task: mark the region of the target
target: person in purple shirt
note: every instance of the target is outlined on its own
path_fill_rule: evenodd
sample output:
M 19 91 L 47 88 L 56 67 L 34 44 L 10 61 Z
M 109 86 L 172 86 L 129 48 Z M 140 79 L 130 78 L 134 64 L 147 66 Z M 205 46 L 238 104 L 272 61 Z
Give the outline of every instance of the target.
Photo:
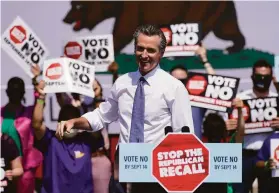
M 43 122 L 43 112 L 45 100 L 45 95 L 42 91 L 44 87 L 44 82 L 42 81 L 35 87 L 40 95 L 36 102 L 32 122 L 36 139 L 35 146 L 44 154 L 43 171 L 42 193 L 93 193 L 92 166 L 91 162 L 92 140 L 91 135 L 85 132 L 78 132 L 68 133 L 61 141 L 55 136 L 55 132 L 46 127 Z M 79 109 L 71 105 L 65 105 L 60 110 L 58 122 L 74 118 L 80 117 L 80 113 Z
M 266 174 L 266 179 L 268 184 L 267 184 L 265 192 L 272 193 L 278 193 L 279 187 L 279 177 L 271 177 L 271 170 L 274 169 L 278 169 L 278 167 L 272 155 L 271 154 L 271 149 L 270 151 L 271 146 L 270 144 L 271 139 L 279 139 L 279 128 L 277 128 L 276 128 L 274 132 L 270 136 L 266 138 L 262 146 L 257 155 L 256 163 L 256 167 L 261 168 L 265 168 Z M 273 122 L 272 124 L 276 127 L 277 126 L 278 127 L 279 125 L 279 120 L 277 117 Z

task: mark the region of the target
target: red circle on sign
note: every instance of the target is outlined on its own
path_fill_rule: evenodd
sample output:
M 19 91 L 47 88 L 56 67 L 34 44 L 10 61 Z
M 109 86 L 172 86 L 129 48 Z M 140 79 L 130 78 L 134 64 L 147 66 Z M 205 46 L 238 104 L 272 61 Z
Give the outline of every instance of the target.
M 55 80 L 60 78 L 63 74 L 63 69 L 60 63 L 54 63 L 52 64 L 47 68 L 45 76 L 49 78 L 50 79 Z
M 274 159 L 279 162 L 279 145 L 276 149 L 275 147 L 274 154 Z
M 194 191 L 205 179 L 209 174 L 209 151 L 203 144 L 195 135 L 188 133 L 182 133 L 178 134 L 173 133 L 169 133 L 166 137 L 158 146 L 153 149 L 152 154 L 152 174 L 157 180 L 164 188 L 168 192 L 175 192 Z
M 198 75 L 194 75 L 196 76 L 191 77 L 188 81 L 186 85 L 186 87 L 189 93 L 193 95 L 198 95 L 205 91 L 205 90 L 207 86 L 207 79 L 206 81 L 205 77 Z
M 26 38 L 26 30 L 21 26 L 14 26 L 10 31 L 10 39 L 16 44 L 22 43 Z
M 81 45 L 77 42 L 69 42 L 65 45 L 64 50 L 64 55 L 70 58 L 77 59 L 82 55 L 82 49 Z
M 161 28 L 161 30 L 164 34 L 166 38 L 167 44 L 167 45 L 171 42 L 172 38 L 172 33 L 170 29 L 166 28 Z

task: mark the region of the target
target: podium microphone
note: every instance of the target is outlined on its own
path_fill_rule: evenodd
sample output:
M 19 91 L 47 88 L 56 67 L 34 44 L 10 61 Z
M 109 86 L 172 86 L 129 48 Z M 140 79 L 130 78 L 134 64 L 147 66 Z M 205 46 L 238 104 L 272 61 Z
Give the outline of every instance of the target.
M 166 126 L 165 129 L 165 135 L 166 135 L 171 132 L 173 132 L 173 130 L 171 126 Z
M 181 130 L 182 130 L 182 133 L 190 133 L 190 130 L 188 126 L 183 126 Z

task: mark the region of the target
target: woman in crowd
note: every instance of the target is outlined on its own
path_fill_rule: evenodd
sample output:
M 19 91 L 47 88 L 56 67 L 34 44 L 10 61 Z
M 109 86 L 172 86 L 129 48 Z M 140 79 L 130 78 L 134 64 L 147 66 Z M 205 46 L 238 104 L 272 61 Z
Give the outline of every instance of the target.
M 41 163 L 43 158 L 41 153 L 33 147 L 34 142 L 34 138 L 31 126 L 32 115 L 34 106 L 25 106 L 21 104 L 24 99 L 25 87 L 24 81 L 18 77 L 12 77 L 8 82 L 7 88 L 6 92 L 10 102 L 1 108 L 1 125 L 2 133 L 6 134 L 11 137 L 14 141 L 19 151 L 19 153 L 22 157 L 22 163 L 24 171 L 23 175 L 19 178 L 17 186 L 19 187 L 17 193 L 34 193 L 35 185 L 35 173 L 37 168 Z M 34 65 L 31 70 L 35 77 L 40 74 L 40 70 L 38 65 Z M 35 95 L 36 98 L 36 92 Z

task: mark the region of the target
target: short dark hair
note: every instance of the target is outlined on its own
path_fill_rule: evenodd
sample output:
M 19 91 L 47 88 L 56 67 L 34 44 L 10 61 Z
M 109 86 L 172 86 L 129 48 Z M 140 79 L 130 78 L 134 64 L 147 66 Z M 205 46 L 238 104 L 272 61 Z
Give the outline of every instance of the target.
M 154 25 L 146 24 L 147 25 L 142 25 L 137 28 L 133 35 L 134 40 L 134 44 L 135 48 L 135 50 L 138 42 L 138 37 L 141 33 L 142 34 L 149 36 L 156 36 L 156 35 L 160 37 L 160 42 L 159 49 L 162 54 L 164 54 L 167 43 L 166 38 L 164 34 L 159 27 L 158 27 Z
M 204 134 L 208 139 L 209 143 L 212 139 L 217 139 L 221 140 L 219 141 L 220 143 L 222 139 L 225 140 L 226 136 L 226 124 L 222 117 L 219 114 L 215 113 L 211 113 L 209 114 L 208 114 L 203 123 L 203 126 Z
M 25 84 L 23 80 L 21 78 L 17 77 L 11 77 L 13 78 L 9 79 L 7 86 L 7 90 L 13 89 L 17 89 L 16 90 L 25 92 Z
M 58 122 L 63 121 L 65 121 L 71 119 L 80 117 L 81 115 L 79 108 L 73 106 L 69 104 L 65 104 L 67 105 L 62 106 L 60 111 L 59 114 L 58 118 Z
M 265 60 L 261 59 L 261 60 L 256 61 L 253 66 L 253 74 L 255 74 L 256 68 L 261 67 L 266 67 L 270 69 L 271 71 L 271 76 L 273 73 L 272 66 Z
M 187 73 L 188 73 L 188 69 L 182 65 L 177 65 L 175 66 L 170 69 L 170 74 L 175 70 L 179 69 L 185 71 Z

